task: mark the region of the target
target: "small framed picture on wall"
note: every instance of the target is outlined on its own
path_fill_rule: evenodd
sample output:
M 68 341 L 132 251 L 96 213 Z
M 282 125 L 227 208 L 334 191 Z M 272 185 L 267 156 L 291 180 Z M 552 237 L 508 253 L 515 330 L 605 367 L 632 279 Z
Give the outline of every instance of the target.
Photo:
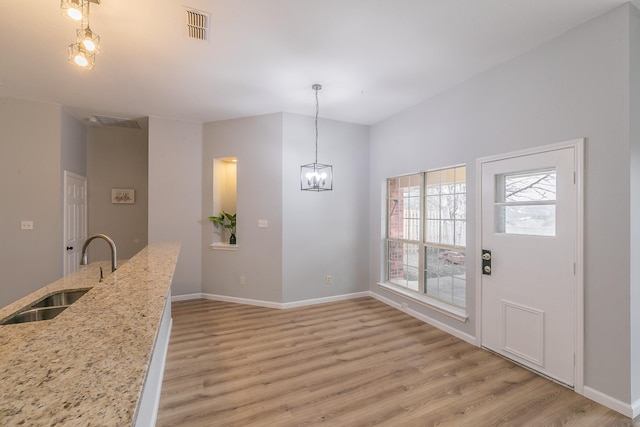
M 135 203 L 135 193 L 134 189 L 111 189 L 111 199 L 112 203 L 119 204 L 131 204 Z

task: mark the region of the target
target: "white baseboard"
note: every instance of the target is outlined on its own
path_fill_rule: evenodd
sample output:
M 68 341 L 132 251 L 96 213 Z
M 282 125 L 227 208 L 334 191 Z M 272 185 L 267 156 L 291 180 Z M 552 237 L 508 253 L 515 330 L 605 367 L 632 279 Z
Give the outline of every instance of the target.
M 319 304 L 338 301 L 371 296 L 369 291 L 365 291 L 363 292 L 353 293 L 327 297 L 298 301 L 286 303 L 281 304 L 283 309 L 293 308 Z
M 631 411 L 632 415 L 629 417 L 633 419 L 639 416 L 640 416 L 640 399 L 638 400 L 636 400 L 631 406 Z
M 476 337 L 475 337 L 460 331 L 430 317 L 424 314 L 409 308 L 405 308 L 400 304 L 374 292 L 369 292 L 370 296 L 390 306 L 406 313 L 422 321 L 446 332 L 477 347 Z
M 194 294 L 176 295 L 172 296 L 171 299 L 172 302 L 181 301 L 204 298 L 202 293 L 192 293 Z
M 278 309 L 282 308 L 280 303 L 275 302 L 243 298 L 227 296 L 214 294 L 202 293 L 200 297 L 204 299 L 234 303 L 248 305 L 270 308 Z
M 625 403 L 601 392 L 584 385 L 583 391 L 583 395 L 592 400 L 624 415 L 632 419 L 640 413 L 640 401 L 637 401 L 633 404 Z
M 282 303 L 260 300 L 235 297 L 204 293 L 198 293 L 176 296 L 172 296 L 172 301 L 182 301 L 194 299 L 205 299 L 257 306 L 278 309 L 287 309 L 325 303 L 370 296 L 370 291 L 333 296 L 292 302 L 286 303 Z

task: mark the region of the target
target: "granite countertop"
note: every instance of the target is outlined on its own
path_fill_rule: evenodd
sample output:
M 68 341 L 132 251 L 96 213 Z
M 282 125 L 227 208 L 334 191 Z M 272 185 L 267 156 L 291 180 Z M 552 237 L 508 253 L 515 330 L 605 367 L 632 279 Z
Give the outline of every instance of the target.
M 133 423 L 159 326 L 167 299 L 180 247 L 179 243 L 162 243 L 149 245 L 110 275 L 110 261 L 93 263 L 1 309 L 0 321 L 34 302 L 58 290 L 92 288 L 89 292 L 52 320 L 19 324 L 0 325 L 0 425 L 57 426 L 69 425 L 98 426 L 129 425 Z M 106 274 L 103 282 L 98 283 L 100 265 Z

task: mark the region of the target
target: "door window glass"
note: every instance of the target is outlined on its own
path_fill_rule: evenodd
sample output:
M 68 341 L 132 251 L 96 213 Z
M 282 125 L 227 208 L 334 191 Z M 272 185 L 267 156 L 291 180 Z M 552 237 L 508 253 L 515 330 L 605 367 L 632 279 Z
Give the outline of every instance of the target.
M 498 233 L 510 234 L 544 236 L 556 236 L 556 172 L 554 168 L 523 173 L 496 175 L 496 196 L 495 207 L 496 229 Z

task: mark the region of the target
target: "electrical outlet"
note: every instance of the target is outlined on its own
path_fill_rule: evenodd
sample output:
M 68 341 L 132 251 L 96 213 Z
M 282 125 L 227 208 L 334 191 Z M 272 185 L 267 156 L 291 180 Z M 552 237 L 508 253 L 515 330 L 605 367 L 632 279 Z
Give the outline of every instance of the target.
M 246 283 L 246 281 L 245 276 L 240 276 L 240 285 L 245 285 Z
M 258 222 L 258 227 L 261 228 L 267 228 L 268 226 L 268 220 L 264 219 L 259 219 Z
M 30 221 L 25 220 L 21 221 L 21 230 L 33 230 L 33 221 Z
M 329 275 L 327 275 L 325 279 L 326 284 L 332 284 L 332 277 Z

